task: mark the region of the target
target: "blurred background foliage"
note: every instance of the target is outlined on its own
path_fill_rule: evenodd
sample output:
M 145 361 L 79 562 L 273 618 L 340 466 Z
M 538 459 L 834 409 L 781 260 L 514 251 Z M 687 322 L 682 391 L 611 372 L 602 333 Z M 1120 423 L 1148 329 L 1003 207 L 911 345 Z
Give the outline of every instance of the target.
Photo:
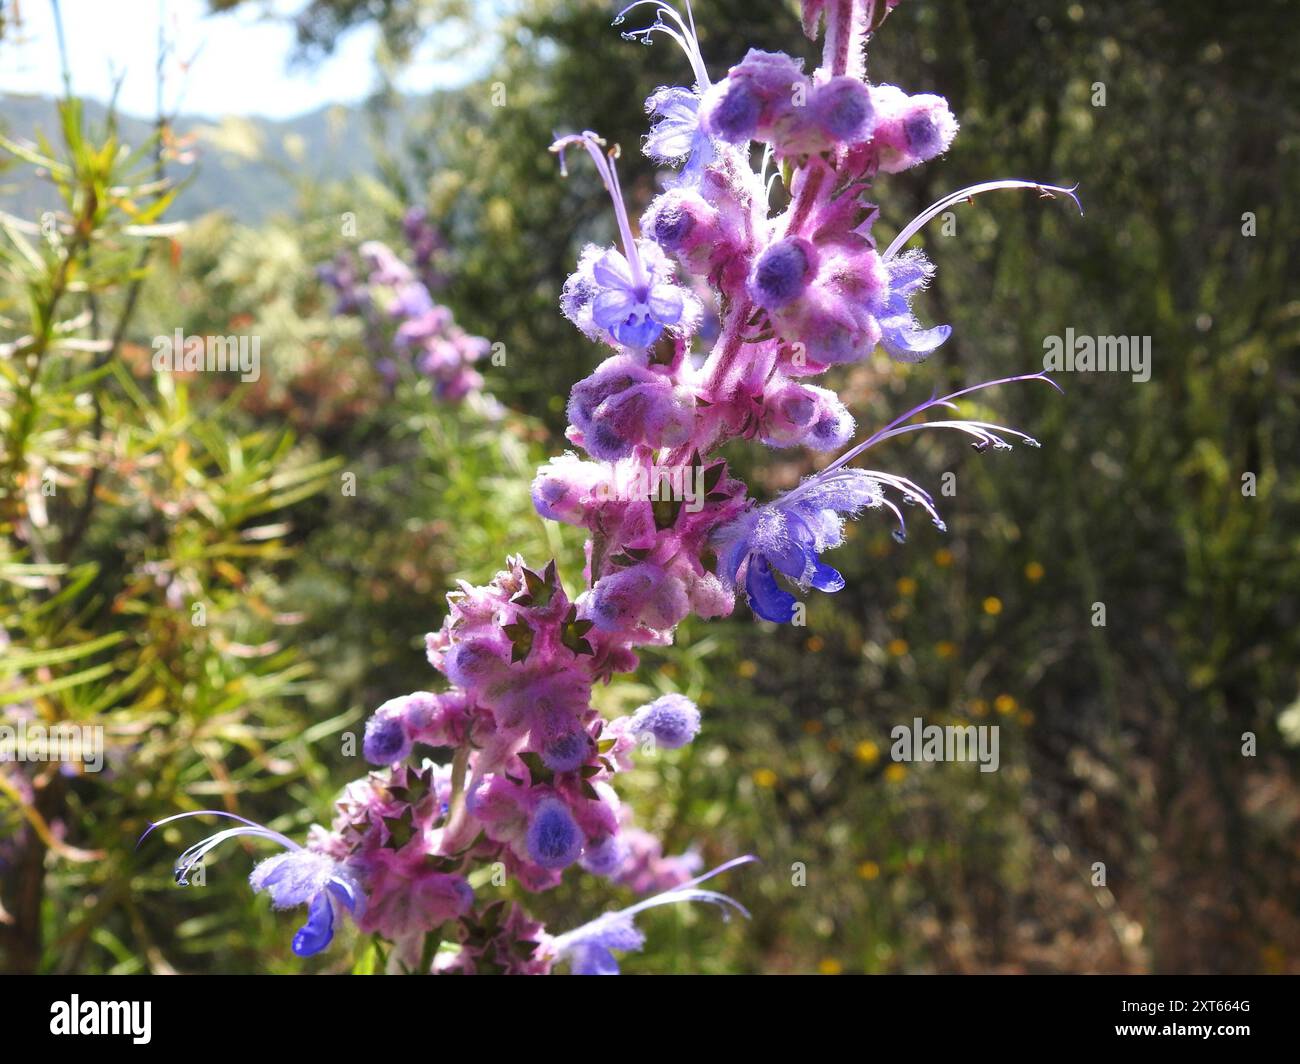
M 953 473 L 946 534 L 919 527 L 905 546 L 868 517 L 833 558 L 849 586 L 811 599 L 807 628 L 775 629 L 748 616 L 682 626 L 675 646 L 647 653 L 637 678 L 599 693 L 611 712 L 670 688 L 696 697 L 706 712 L 701 739 L 628 775 L 624 793 L 672 851 L 697 846 L 710 863 L 750 851 L 764 862 L 727 880 L 755 919 L 723 926 L 711 914 L 658 910 L 645 918 L 649 946 L 626 969 L 677 972 L 1114 971 L 1300 971 L 1300 713 L 1296 677 L 1300 560 L 1297 403 L 1300 37 L 1291 5 L 998 2 L 951 5 L 910 1 L 891 16 L 868 55 L 871 79 L 947 95 L 964 128 L 949 156 L 877 185 L 885 239 L 927 203 L 960 186 L 1003 175 L 1080 184 L 1087 217 L 1016 192 L 983 199 L 919 237 L 940 268 L 921 313 L 955 330 L 931 362 L 910 369 L 872 360 L 835 380 L 864 428 L 878 425 L 934 391 L 1040 368 L 1044 337 L 1065 334 L 1151 336 L 1152 375 L 1063 374 L 1064 397 L 1030 386 L 987 393 L 979 406 L 1041 439 L 1044 448 L 981 456 L 942 436 L 894 442 L 874 462 L 935 489 Z M 212 861 L 203 891 L 175 891 L 166 873 L 177 844 L 130 847 L 149 817 L 217 804 L 299 835 L 361 767 L 340 742 L 384 699 L 433 683 L 420 645 L 454 579 L 486 580 L 509 552 L 559 560 L 571 588 L 581 568 L 580 538 L 542 526 L 526 496 L 534 465 L 563 449 L 564 399 L 600 356 L 557 313 L 557 294 L 583 242 L 613 237 L 606 198 L 585 168 L 562 181 L 546 148 L 554 132 L 591 127 L 624 146 L 624 187 L 635 217 L 659 178 L 638 151 L 648 91 L 688 76 L 678 52 L 621 41 L 606 3 L 523 0 L 501 5 L 311 0 L 299 26 L 304 62 L 324 53 L 347 27 L 379 19 L 384 78 L 421 42 L 466 23 L 500 43 L 495 67 L 464 89 L 414 100 L 382 88 L 366 108 L 371 174 L 320 181 L 306 158 L 292 175 L 296 196 L 265 222 L 212 213 L 176 233 L 160 227 L 167 192 L 145 171 L 138 197 L 121 197 L 105 130 L 49 148 L 71 175 L 57 240 L 10 222 L 0 293 L 4 535 L 0 572 L 6 714 L 105 724 L 111 771 L 0 776 L 1 962 L 9 970 L 297 971 L 288 925 L 246 888 L 247 852 Z M 446 302 L 466 329 L 504 345 L 506 364 L 484 370 L 503 410 L 439 407 L 413 379 L 386 390 L 354 322 L 334 318 L 313 268 L 364 238 L 400 243 L 398 220 L 408 204 L 425 205 L 448 239 Z M 705 0 L 696 7 L 703 52 L 715 77 L 752 46 L 817 56 L 780 0 Z M 176 330 L 261 336 L 264 373 L 256 385 L 152 373 L 150 339 Z M 1002 770 L 890 762 L 890 728 L 915 718 L 1000 725 Z M 556 932 L 626 898 L 587 876 L 534 902 Z M 809 456 L 747 446 L 729 454 L 757 492 L 776 493 L 813 468 Z M 341 945 L 315 967 L 347 969 Z M 207 627 L 192 624 L 192 603 L 207 603 Z M 46 164 L 9 154 L 15 170 Z

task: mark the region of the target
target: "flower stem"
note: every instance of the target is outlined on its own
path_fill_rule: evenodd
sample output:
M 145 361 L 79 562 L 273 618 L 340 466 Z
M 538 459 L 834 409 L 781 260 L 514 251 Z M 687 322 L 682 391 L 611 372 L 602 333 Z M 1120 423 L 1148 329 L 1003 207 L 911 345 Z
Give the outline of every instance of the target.
M 704 390 L 712 396 L 718 396 L 731 373 L 743 347 L 742 335 L 753 308 L 748 298 L 741 298 L 731 305 L 726 314 L 722 330 L 704 368 Z
M 823 64 L 834 76 L 845 75 L 862 78 L 865 72 L 865 48 L 869 21 L 864 12 L 855 9 L 868 5 L 871 0 L 830 0 L 825 16 L 826 24 L 823 58 Z
M 464 819 L 466 802 L 465 787 L 465 779 L 467 771 L 470 748 L 468 738 L 457 750 L 453 759 L 451 778 L 451 793 L 448 818 L 444 832 L 444 840 L 454 839 L 459 832 Z

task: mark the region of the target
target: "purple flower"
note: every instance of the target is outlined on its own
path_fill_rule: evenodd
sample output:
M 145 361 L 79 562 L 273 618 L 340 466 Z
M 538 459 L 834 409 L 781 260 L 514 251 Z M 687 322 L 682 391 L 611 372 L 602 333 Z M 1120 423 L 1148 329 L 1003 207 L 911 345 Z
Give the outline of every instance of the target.
M 951 335 L 951 327 L 946 324 L 927 329 L 918 324 L 911 310 L 911 302 L 914 296 L 926 286 L 934 271 L 934 267 L 921 251 L 910 251 L 886 263 L 889 280 L 887 292 L 875 310 L 881 329 L 881 346 L 897 361 L 912 363 L 924 360 Z
M 399 286 L 395 297 L 388 309 L 392 318 L 409 319 L 416 319 L 433 313 L 435 306 L 427 288 L 423 283 L 415 281 Z
M 858 79 L 847 76 L 837 76 L 815 87 L 809 102 L 809 109 L 816 122 L 827 135 L 838 143 L 859 143 L 868 139 L 874 127 L 875 117 L 868 88 Z
M 789 237 L 770 244 L 756 257 L 749 281 L 749 292 L 757 304 L 771 310 L 779 309 L 800 297 L 811 282 L 816 272 L 816 252 L 811 243 L 800 237 Z
M 657 340 L 666 326 L 676 325 L 684 314 L 686 294 L 682 289 L 643 270 L 639 277 L 627 257 L 613 249 L 608 249 L 594 265 L 593 273 L 597 286 L 592 305 L 592 317 L 596 324 L 608 330 L 619 343 L 638 349 L 648 347 Z
M 730 143 L 739 144 L 751 139 L 757 128 L 765 101 L 748 82 L 738 80 L 724 83 L 714 94 L 708 117 L 709 127 L 720 138 Z
M 378 241 L 369 241 L 358 249 L 368 277 L 360 282 L 355 264 L 347 253 L 340 253 L 333 264 L 318 267 L 318 276 L 341 293 L 334 313 L 360 315 L 365 323 L 367 344 L 377 350 L 376 370 L 390 387 L 397 385 L 403 365 L 414 364 L 420 373 L 432 379 L 434 394 L 440 399 L 453 403 L 481 390 L 484 378 L 469 367 L 491 348 L 486 338 L 469 336 L 456 326 L 450 309 L 434 302 L 430 286 L 446 280 L 432 270 L 430 256 L 443 245 L 421 208 L 411 208 L 402 223 L 412 247 L 420 277 L 391 249 Z
M 379 285 L 396 288 L 412 283 L 414 279 L 411 271 L 393 251 L 380 241 L 367 241 L 360 246 L 359 250 L 361 257 L 369 272 L 369 282 L 374 285 Z
M 633 716 L 630 728 L 633 734 L 651 735 L 657 744 L 667 749 L 678 749 L 691 741 L 700 730 L 700 713 L 694 702 L 679 694 L 667 694 L 640 708 Z
M 208 852 L 227 839 L 240 836 L 263 838 L 276 842 L 288 851 L 264 860 L 251 872 L 250 882 L 256 892 L 270 893 L 274 909 L 286 909 L 306 904 L 309 909 L 307 921 L 293 937 L 292 948 L 298 956 L 311 956 L 323 950 L 332 940 L 337 909 L 356 916 L 364 898 L 356 881 L 347 868 L 327 855 L 306 849 L 282 834 L 239 816 L 219 810 L 200 810 L 173 815 L 151 824 L 141 837 L 140 842 L 158 827 L 190 816 L 215 815 L 239 821 L 242 826 L 220 830 L 185 850 L 175 864 L 176 882 L 188 886 L 187 876 Z
M 685 18 L 663 0 L 638 0 L 618 13 L 614 20 L 614 25 L 621 25 L 631 10 L 647 6 L 655 10 L 655 21 L 646 27 L 623 32 L 626 40 L 638 40 L 648 45 L 656 33 L 666 36 L 676 42 L 686 56 L 695 78 L 695 88 L 660 87 L 647 98 L 645 108 L 651 119 L 651 130 L 643 145 L 644 154 L 657 162 L 671 165 L 687 160 L 675 185 L 695 184 L 703 170 L 716 157 L 713 142 L 701 124 L 700 113 L 701 95 L 711 84 L 699 46 L 689 2 Z
M 934 267 L 920 251 L 901 252 L 908 240 L 927 223 L 949 208 L 987 192 L 1005 189 L 1033 189 L 1043 198 L 1068 197 L 1083 216 L 1083 209 L 1076 191 L 1078 186 L 1066 187 L 1016 179 L 1005 179 L 968 186 L 948 195 L 933 203 L 903 227 L 880 257 L 890 278 L 885 293 L 873 307 L 882 331 L 881 342 L 891 356 L 900 361 L 915 362 L 923 360 L 948 338 L 952 329 L 945 325 L 923 330 L 912 316 L 911 301 L 916 293 L 925 287 L 934 272 Z
M 363 755 L 372 765 L 391 765 L 406 758 L 411 748 L 411 742 L 406 732 L 404 720 L 408 699 L 404 697 L 390 700 L 379 707 L 366 723 L 363 744 Z
M 545 765 L 554 772 L 569 772 L 583 765 L 587 760 L 593 748 L 592 742 L 588 734 L 577 726 L 548 737 L 544 741 L 541 751 L 541 756 Z
M 879 506 L 885 500 L 880 482 L 859 470 L 843 470 L 842 475 L 814 485 L 807 481 L 799 488 L 769 504 L 755 508 L 719 532 L 719 576 L 734 585 L 745 570 L 745 589 L 752 611 L 765 620 L 788 624 L 795 615 L 796 598 L 778 584 L 775 574 L 779 572 L 800 587 L 836 592 L 845 585 L 839 572 L 820 561 L 820 554 L 843 543 L 843 514 L 855 515 L 864 508 Z
M 686 161 L 674 185 L 689 186 L 697 182 L 701 173 L 714 159 L 715 151 L 712 139 L 702 128 L 699 115 L 700 97 L 698 93 L 681 87 L 660 87 L 647 99 L 645 107 L 653 125 L 643 144 L 643 152 L 656 162 L 671 165 Z
M 893 437 L 932 428 L 953 429 L 972 437 L 976 451 L 1011 449 L 1007 434 L 1035 448 L 1038 442 L 1019 430 L 982 421 L 955 419 L 906 424 L 914 417 L 933 408 L 954 409 L 957 398 L 1000 384 L 1037 379 L 1057 387 L 1044 373 L 1037 373 L 984 382 L 926 402 L 911 409 L 770 504 L 755 507 L 714 534 L 719 548 L 719 576 L 735 587 L 743 570 L 747 597 L 754 614 L 769 621 L 787 623 L 795 617 L 796 598 L 781 587 L 776 578 L 778 572 L 801 588 L 835 592 L 844 586 L 842 575 L 819 559 L 821 554 L 842 544 L 844 516 L 854 517 L 865 508 L 886 508 L 894 514 L 899 526 L 892 535 L 899 542 L 906 541 L 906 524 L 901 510 L 886 495 L 887 489 L 897 492 L 905 505 L 920 505 L 940 531 L 946 530 L 930 495 L 910 480 L 882 471 L 847 468 L 847 463 L 875 445 Z
M 574 385 L 567 408 L 570 423 L 582 433 L 581 444 L 593 457 L 607 461 L 615 461 L 630 454 L 637 444 L 657 447 L 681 445 L 688 438 L 694 422 L 694 400 L 687 389 L 675 387 L 669 375 L 641 365 L 632 355 L 618 355 L 606 360 L 590 376 Z
M 635 0 L 617 13 L 612 24 L 618 26 L 624 23 L 629 12 L 642 7 L 649 7 L 655 12 L 655 21 L 647 27 L 622 32 L 623 39 L 648 45 L 652 43 L 653 34 L 659 33 L 674 40 L 685 54 L 695 76 L 697 89 L 703 90 L 709 86 L 710 81 L 699 46 L 691 9 L 690 0 L 686 0 L 686 14 L 684 18 L 667 0 Z
M 887 173 L 896 173 L 929 160 L 947 150 L 958 130 L 958 124 L 942 97 L 929 94 L 909 95 L 893 85 L 874 85 L 870 91 L 872 105 L 876 116 L 873 145 L 880 169 Z
M 438 231 L 430 221 L 424 208 L 415 205 L 407 210 L 402 221 L 402 228 L 415 263 L 420 272 L 426 286 L 431 289 L 440 286 L 446 282 L 447 278 L 431 267 L 434 254 L 444 248 L 444 243 Z
M 266 859 L 254 868 L 249 880 L 255 892 L 267 891 L 271 895 L 273 907 L 277 909 L 291 908 L 304 904 L 310 906 L 307 923 L 293 936 L 292 948 L 298 956 L 310 956 L 323 950 L 332 940 L 336 905 L 340 905 L 351 913 L 355 913 L 359 890 L 352 878 L 330 857 L 304 849 L 297 849 Z
M 603 876 L 611 876 L 618 872 L 628 857 L 629 849 L 620 834 L 610 834 L 587 846 L 581 860 L 581 866 L 593 874 Z
M 705 94 L 701 107 L 703 128 L 722 141 L 737 145 L 756 139 L 781 147 L 798 135 L 809 119 L 807 108 L 796 104 L 813 88 L 810 79 L 802 73 L 802 62 L 785 54 L 750 49 L 741 62 L 730 69 L 727 78 L 711 87 Z
M 645 109 L 651 120 L 651 129 L 643 144 L 644 153 L 654 161 L 670 166 L 686 160 L 678 178 L 669 184 L 676 186 L 687 186 L 697 183 L 703 171 L 716 157 L 713 141 L 702 127 L 700 115 L 701 94 L 710 87 L 710 80 L 699 46 L 689 2 L 685 18 L 663 0 L 638 0 L 621 10 L 614 20 L 615 25 L 622 24 L 632 9 L 648 6 L 655 11 L 655 21 L 646 27 L 623 32 L 624 40 L 638 40 L 648 45 L 656 33 L 669 37 L 678 44 L 686 56 L 695 78 L 695 88 L 675 87 L 659 87 L 646 99 Z
M 545 798 L 537 806 L 530 821 L 526 837 L 526 847 L 531 860 L 543 868 L 554 870 L 563 869 L 578 859 L 583 848 L 583 836 L 567 806 L 557 798 Z
M 573 975 L 619 975 L 620 969 L 612 951 L 638 951 L 644 946 L 644 936 L 635 926 L 630 915 L 615 913 L 585 926 L 585 933 L 571 939 L 563 956 L 568 957 Z
M 854 418 L 834 391 L 805 382 L 834 364 L 863 360 L 880 344 L 897 360 L 920 361 L 948 338 L 949 326 L 921 327 L 911 305 L 934 271 L 920 251 L 901 253 L 920 226 L 963 198 L 996 188 L 1032 188 L 1048 196 L 1073 190 L 1015 180 L 981 184 L 932 204 L 879 253 L 872 230 L 880 211 L 866 199 L 878 175 L 900 171 L 946 150 L 958 126 L 943 99 L 865 83 L 864 40 L 899 0 L 803 0 L 805 30 L 827 27 L 823 63 L 811 74 L 787 54 L 752 50 L 713 85 L 700 53 L 689 1 L 680 15 L 667 0 L 636 0 L 626 11 L 652 9 L 655 23 L 626 37 L 670 36 L 689 57 L 694 85 L 659 88 L 648 99 L 650 158 L 685 167 L 648 206 L 634 236 L 611 152 L 593 132 L 558 138 L 552 150 L 580 147 L 591 157 L 613 205 L 618 243 L 586 246 L 560 297 L 563 311 L 587 337 L 616 350 L 569 394 L 567 439 L 594 461 L 568 456 L 543 468 L 532 487 L 538 513 L 588 530 L 582 591 L 571 599 L 553 563 L 533 570 L 517 555 L 484 587 L 459 582 L 440 630 L 425 637 L 428 660 L 452 685 L 445 694 L 417 693 L 382 705 L 366 724 L 364 755 L 386 768 L 348 787 L 329 829 L 314 827 L 307 848 L 243 818 L 182 854 L 179 881 L 215 844 L 237 834 L 270 839 L 286 850 L 256 866 L 250 881 L 278 907 L 306 905 L 309 915 L 293 946 L 305 956 L 326 947 L 340 911 L 353 915 L 361 932 L 392 940 L 394 962 L 415 963 L 430 931 L 462 941 L 458 953 L 439 949 L 433 970 L 546 972 L 563 959 L 579 974 L 614 974 L 619 953 L 643 947 L 634 917 L 647 908 L 679 901 L 704 901 L 744 912 L 734 900 L 699 885 L 753 858 L 739 858 L 701 877 L 698 853 L 665 856 L 660 841 L 635 826 L 612 784 L 648 737 L 672 750 L 692 741 L 700 730 L 700 711 L 683 695 L 667 694 L 614 721 L 603 720 L 591 697 L 595 686 L 639 667 L 638 648 L 668 644 L 681 620 L 727 615 L 742 585 L 756 616 L 778 622 L 800 617 L 793 589 L 838 591 L 845 581 L 822 557 L 844 542 L 844 520 L 866 508 L 890 510 L 904 539 L 903 504 L 915 504 L 944 528 L 931 498 L 908 479 L 847 464 L 878 442 L 922 429 L 950 427 L 970 437 L 978 451 L 1007 449 L 1018 431 L 978 420 L 913 420 L 988 383 L 927 401 L 896 419 L 772 502 L 759 506 L 728 471 L 721 449 L 740 438 L 840 452 L 854 432 Z M 366 340 L 396 382 L 416 367 L 439 397 L 456 398 L 483 386 L 472 365 L 488 353 L 488 340 L 466 336 L 435 301 L 432 263 L 441 241 L 421 210 L 402 220 L 410 251 L 404 259 L 376 243 L 320 272 L 365 324 Z M 474 865 L 498 860 L 524 891 L 549 890 L 575 862 L 646 899 L 556 938 L 503 903 L 477 905 L 469 879 Z M 450 765 L 413 767 L 405 763 L 414 742 L 456 750 Z M 708 336 L 698 330 L 706 301 L 717 322 Z M 786 191 L 774 215 L 771 192 L 779 181 Z M 756 168 L 750 142 L 766 145 Z
M 774 375 L 763 396 L 760 423 L 760 438 L 771 447 L 787 447 L 800 444 L 822 451 L 840 449 L 851 439 L 855 425 L 854 419 L 835 393 L 827 389 L 788 380 Z
M 653 631 L 670 630 L 689 613 L 690 605 L 682 584 L 660 566 L 646 561 L 601 577 L 592 588 L 588 612 L 597 629 L 611 633 L 629 633 L 643 626 Z
M 606 154 L 602 149 L 604 141 L 589 131 L 558 139 L 550 148 L 559 155 L 563 173 L 565 149 L 580 145 L 593 160 L 612 200 L 623 251 L 611 248 L 602 252 L 592 246 L 584 251 L 577 271 L 567 280 L 560 303 L 565 314 L 589 336 L 603 329 L 615 342 L 640 351 L 656 341 L 666 327 L 676 327 L 679 332 L 690 332 L 699 317 L 699 302 L 672 281 L 672 266 L 657 245 L 647 241 L 639 244 L 633 238 L 613 161 L 615 153 Z
M 359 314 L 364 313 L 369 306 L 370 298 L 368 290 L 358 276 L 353 259 L 346 251 L 340 251 L 331 262 L 317 267 L 317 275 L 319 279 L 333 287 L 338 294 L 338 299 L 333 310 L 336 315 Z

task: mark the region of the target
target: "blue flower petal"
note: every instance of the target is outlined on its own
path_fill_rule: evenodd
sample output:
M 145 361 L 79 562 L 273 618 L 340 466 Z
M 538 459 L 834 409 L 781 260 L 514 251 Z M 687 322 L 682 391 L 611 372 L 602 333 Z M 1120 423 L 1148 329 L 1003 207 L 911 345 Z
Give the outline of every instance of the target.
M 933 265 L 920 252 L 909 252 L 887 264 L 890 284 L 887 294 L 874 309 L 882 331 L 881 345 L 891 357 L 898 361 L 912 364 L 923 360 L 949 338 L 951 327 L 944 325 L 924 330 L 912 314 L 911 300 L 928 282 L 934 271 Z
M 644 143 L 645 154 L 657 162 L 671 164 L 679 161 L 688 155 L 699 132 L 699 96 L 685 88 L 659 88 L 647 101 L 647 110 L 651 116 L 651 131 Z
M 810 581 L 812 587 L 823 592 L 833 593 L 842 589 L 845 585 L 845 581 L 841 574 L 835 569 L 818 561 L 814 565 L 813 574 Z
M 622 322 L 612 327 L 610 331 L 618 342 L 632 348 L 646 348 L 657 340 L 663 331 L 663 326 L 642 309 L 633 312 Z
M 759 510 L 753 510 L 739 518 L 726 528 L 725 532 L 720 538 L 720 549 L 718 557 L 717 574 L 730 588 L 735 585 L 740 568 L 752 549 L 752 543 L 759 517 Z
M 610 288 L 599 291 L 592 303 L 592 319 L 603 328 L 612 329 L 624 322 L 633 312 L 637 305 L 637 301 L 630 289 L 620 288 Z
M 672 325 L 680 321 L 685 309 L 685 299 L 682 290 L 675 285 L 664 283 L 657 283 L 650 288 L 647 299 L 647 305 L 652 316 L 663 325 Z
M 806 547 L 796 542 L 786 543 L 780 551 L 769 550 L 763 556 L 771 568 L 797 582 L 802 582 L 810 564 L 815 564 L 815 555 Z
M 699 184 L 709 166 L 713 163 L 716 153 L 713 140 L 706 133 L 698 132 L 693 139 L 690 157 L 674 182 L 670 182 L 670 187 L 693 187 Z
M 349 875 L 338 874 L 329 881 L 327 889 L 349 912 L 355 914 L 359 904 L 364 898 L 359 888 Z
M 296 955 L 304 957 L 311 956 L 325 949 L 332 939 L 334 918 L 332 903 L 328 892 L 322 891 L 312 900 L 307 921 L 294 936 L 291 947 Z
M 951 326 L 941 325 L 928 329 L 920 329 L 910 317 L 901 323 L 896 319 L 881 322 L 882 332 L 881 345 L 891 357 L 898 361 L 909 363 L 922 361 L 947 340 L 951 333 Z
M 620 975 L 618 963 L 612 952 L 601 944 L 589 943 L 577 947 L 573 952 L 571 962 L 571 971 L 573 975 L 591 976 L 596 975 Z
M 785 512 L 785 523 L 786 539 L 763 552 L 768 562 L 773 568 L 802 585 L 810 568 L 817 564 L 817 538 L 812 528 L 802 515 L 792 509 Z
M 914 292 L 926 283 L 933 271 L 928 261 L 922 256 L 908 258 L 904 257 L 891 261 L 888 266 L 891 293 L 908 294 Z
M 610 248 L 593 265 L 593 275 L 596 282 L 603 288 L 614 288 L 631 289 L 634 285 L 632 270 L 625 256 L 620 251 Z
M 746 582 L 746 589 L 751 609 L 760 618 L 778 623 L 788 623 L 793 619 L 796 600 L 794 596 L 780 588 L 766 559 L 759 554 L 750 557 Z
M 250 882 L 255 892 L 267 891 L 271 896 L 273 906 L 278 909 L 285 909 L 308 903 L 323 891 L 338 868 L 335 861 L 323 854 L 301 848 L 273 856 L 259 863 L 250 875 Z

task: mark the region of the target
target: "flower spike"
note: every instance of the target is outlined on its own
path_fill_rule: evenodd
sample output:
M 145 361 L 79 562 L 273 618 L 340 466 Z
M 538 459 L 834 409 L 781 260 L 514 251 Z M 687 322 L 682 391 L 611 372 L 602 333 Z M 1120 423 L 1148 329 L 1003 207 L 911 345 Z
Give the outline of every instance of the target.
M 747 916 L 741 903 L 707 885 L 712 878 L 755 859 L 739 857 L 701 876 L 697 852 L 665 856 L 661 843 L 637 825 L 614 785 L 647 747 L 677 751 L 701 732 L 700 708 L 683 694 L 665 693 L 629 715 L 606 717 L 593 702 L 594 689 L 638 668 L 644 648 L 669 644 L 684 619 L 728 616 L 743 591 L 756 617 L 787 624 L 802 617 L 792 588 L 836 593 L 846 581 L 822 556 L 844 542 L 845 522 L 870 508 L 892 514 L 903 541 L 909 505 L 945 529 L 933 497 L 906 476 L 849 464 L 885 440 L 926 429 L 958 431 L 980 451 L 1036 442 L 1018 429 L 959 415 L 959 399 L 996 384 L 1051 379 L 1039 372 L 977 384 L 917 405 L 855 444 L 855 418 L 822 373 L 884 351 L 896 361 L 919 363 L 950 337 L 951 325 L 922 325 L 912 306 L 936 274 L 933 264 L 907 241 L 947 207 L 994 189 L 1023 188 L 1079 202 L 1075 189 L 1018 180 L 985 182 L 944 197 L 908 223 L 882 253 L 872 231 L 880 212 L 867 198 L 881 179 L 944 155 L 960 127 L 944 97 L 866 81 L 864 45 L 899 0 L 802 0 L 804 28 L 825 27 L 821 62 L 814 69 L 789 54 L 752 48 L 715 81 L 705 66 L 689 1 L 683 12 L 668 0 L 625 0 L 614 24 L 653 12 L 651 23 L 624 36 L 645 43 L 663 34 L 686 52 L 694 83 L 660 86 L 648 97 L 645 156 L 672 169 L 633 229 L 617 172 L 618 153 L 591 131 L 554 138 L 562 174 L 570 147 L 588 153 L 612 202 L 619 238 L 610 246 L 585 245 L 559 297 L 563 314 L 604 353 L 566 398 L 570 451 L 543 465 L 530 487 L 537 513 L 587 533 L 581 577 L 511 556 L 486 585 L 458 584 L 440 627 L 424 640 L 439 694 L 421 690 L 383 702 L 367 722 L 362 752 L 375 769 L 344 788 L 328 827 L 314 826 L 306 846 L 243 818 L 184 851 L 176 866 L 182 882 L 213 847 L 238 835 L 271 840 L 284 850 L 255 867 L 250 881 L 279 907 L 309 906 L 293 947 L 304 956 L 325 947 L 341 912 L 391 944 L 391 967 L 434 972 L 546 974 L 564 960 L 575 973 L 615 974 L 618 952 L 642 948 L 636 915 L 656 906 L 698 901 Z M 422 360 L 452 390 L 465 387 L 476 342 L 451 343 L 449 313 L 429 295 L 434 238 L 421 215 L 407 215 L 415 268 L 374 242 L 360 248 L 368 285 L 346 257 L 328 275 L 344 306 Z M 643 900 L 553 937 L 518 904 L 476 898 L 470 877 L 498 861 L 521 891 L 544 892 L 580 870 L 627 888 Z M 760 506 L 722 456 L 724 447 L 747 440 L 840 456 L 791 490 Z M 452 750 L 448 763 L 416 762 L 419 750 Z M 769 193 L 776 180 L 785 187 L 775 214 Z

